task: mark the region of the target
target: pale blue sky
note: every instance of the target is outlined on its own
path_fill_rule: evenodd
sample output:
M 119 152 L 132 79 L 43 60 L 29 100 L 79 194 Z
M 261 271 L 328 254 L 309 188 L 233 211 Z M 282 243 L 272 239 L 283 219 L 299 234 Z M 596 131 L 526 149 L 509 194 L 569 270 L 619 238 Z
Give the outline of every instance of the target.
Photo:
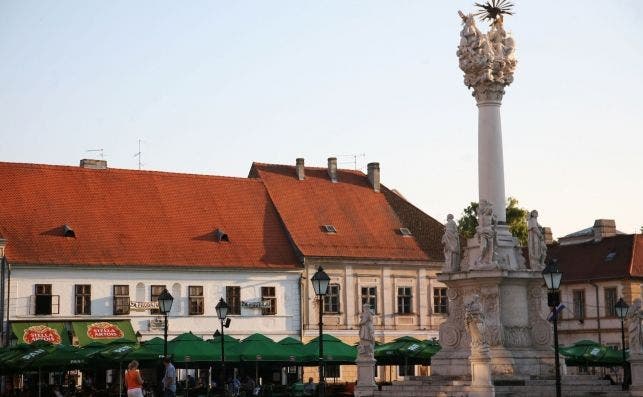
M 111 168 L 137 168 L 137 139 L 143 139 L 143 169 L 246 177 L 252 161 L 293 164 L 296 157 L 305 157 L 307 165 L 325 166 L 328 156 L 366 153 L 358 165 L 380 161 L 383 183 L 402 192 L 410 201 L 442 222 L 450 211 L 458 216 L 469 202 L 477 199 L 476 103 L 463 84 L 455 53 L 461 24 L 456 10 L 473 11 L 473 1 L 276 1 L 6 1 L 0 3 L 0 161 L 77 165 L 80 158 L 98 156 L 86 150 L 102 148 Z M 556 237 L 591 225 L 596 218 L 614 218 L 619 229 L 630 234 L 643 224 L 643 100 L 643 1 L 516 1 L 516 15 L 506 19 L 506 27 L 516 38 L 519 62 L 514 84 L 507 89 L 502 110 L 507 194 L 517 197 L 523 206 L 540 210 L 540 224 L 551 226 Z

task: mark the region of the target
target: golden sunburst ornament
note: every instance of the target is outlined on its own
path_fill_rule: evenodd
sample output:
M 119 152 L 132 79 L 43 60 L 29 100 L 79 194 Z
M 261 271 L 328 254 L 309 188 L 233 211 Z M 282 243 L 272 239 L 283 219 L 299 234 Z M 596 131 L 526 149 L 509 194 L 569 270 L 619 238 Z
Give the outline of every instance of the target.
M 473 14 L 482 20 L 482 21 L 487 20 L 492 23 L 498 19 L 498 18 L 502 18 L 502 14 L 513 15 L 512 9 L 514 5 L 510 1 L 506 0 L 490 0 L 483 4 L 479 3 L 475 3 L 476 8 L 477 7 L 481 9 L 477 12 Z

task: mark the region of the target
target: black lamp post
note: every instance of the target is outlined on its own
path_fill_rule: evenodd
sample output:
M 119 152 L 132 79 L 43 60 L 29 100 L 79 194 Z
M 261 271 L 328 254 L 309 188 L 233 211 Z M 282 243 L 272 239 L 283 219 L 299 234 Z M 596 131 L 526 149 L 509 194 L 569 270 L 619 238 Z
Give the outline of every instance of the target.
M 315 293 L 318 297 L 319 303 L 319 357 L 319 397 L 324 397 L 325 393 L 324 364 L 323 361 L 323 299 L 327 292 L 330 280 L 330 277 L 323 271 L 323 267 L 319 266 L 317 271 L 311 279 Z
M 556 396 L 561 397 L 561 381 L 560 370 L 559 353 L 558 338 L 557 321 L 558 315 L 557 308 L 560 303 L 560 293 L 559 289 L 562 275 L 558 268 L 558 263 L 556 259 L 551 259 L 543 271 L 542 274 L 548 289 L 548 305 L 551 307 L 553 319 L 554 335 L 555 363 L 556 387 Z
M 174 298 L 172 296 L 165 288 L 158 298 L 159 308 L 160 313 L 164 315 L 164 357 L 167 357 L 167 343 L 168 321 L 168 314 L 171 310 Z
M 626 355 L 625 348 L 624 325 L 624 320 L 627 315 L 629 306 L 625 302 L 622 297 L 621 297 L 615 305 L 615 309 L 617 316 L 621 322 L 622 349 L 622 352 L 623 380 L 622 389 L 627 391 L 627 386 L 628 378 L 626 370 Z
M 225 390 L 225 367 L 224 344 L 224 327 L 228 327 L 230 323 L 230 319 L 226 319 L 229 307 L 227 303 L 221 297 L 220 300 L 215 307 L 218 317 L 221 323 L 221 335 L 220 333 L 221 341 L 221 361 L 222 365 L 221 374 L 221 384 L 222 390 Z

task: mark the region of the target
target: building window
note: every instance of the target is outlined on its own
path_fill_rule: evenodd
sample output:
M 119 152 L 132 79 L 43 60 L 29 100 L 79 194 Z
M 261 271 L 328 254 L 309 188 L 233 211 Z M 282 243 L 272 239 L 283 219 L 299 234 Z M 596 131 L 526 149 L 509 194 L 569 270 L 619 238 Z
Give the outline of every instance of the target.
M 91 315 L 91 285 L 75 285 L 75 315 Z
M 262 287 L 261 290 L 262 299 L 262 303 L 264 302 L 268 302 L 268 307 L 262 307 L 262 315 L 276 315 L 276 306 L 277 304 L 275 291 L 275 287 Z
M 113 315 L 125 315 L 130 313 L 129 285 L 113 285 Z
M 433 310 L 434 314 L 448 314 L 448 307 L 447 288 L 433 288 Z
M 583 320 L 585 317 L 585 290 L 573 290 L 573 305 L 574 317 L 579 320 Z
M 228 305 L 228 314 L 233 315 L 240 315 L 241 311 L 240 290 L 240 286 L 226 286 L 226 302 Z
M 52 284 L 35 284 L 35 315 L 52 315 Z
M 616 317 L 615 306 L 617 302 L 617 288 L 604 288 L 605 304 L 605 313 L 606 317 Z
M 415 365 L 402 365 L 398 366 L 398 372 L 399 376 L 415 376 Z
M 332 313 L 336 314 L 340 312 L 340 284 L 330 284 L 328 287 L 327 293 L 324 297 L 323 302 L 323 309 L 324 313 Z
M 188 289 L 189 315 L 200 315 L 204 314 L 204 307 L 203 286 L 189 286 Z
M 152 285 L 151 288 L 151 301 L 158 301 L 158 298 L 161 294 L 166 288 L 166 286 L 164 285 Z M 158 309 L 151 309 L 149 314 L 160 314 L 160 310 Z
M 397 287 L 397 314 L 408 314 L 412 313 L 412 287 Z
M 361 299 L 362 307 L 364 304 L 368 304 L 375 315 L 377 312 L 377 287 L 361 287 Z M 360 309 L 361 311 L 361 306 Z
M 340 365 L 327 364 L 326 366 L 325 364 L 325 371 L 324 369 L 325 378 L 340 378 Z

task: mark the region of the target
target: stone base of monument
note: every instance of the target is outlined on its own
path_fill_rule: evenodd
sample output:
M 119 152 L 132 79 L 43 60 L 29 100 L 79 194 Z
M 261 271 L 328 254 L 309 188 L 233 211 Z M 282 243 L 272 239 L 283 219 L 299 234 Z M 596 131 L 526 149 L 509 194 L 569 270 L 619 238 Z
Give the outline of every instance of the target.
M 358 356 L 356 361 L 357 369 L 357 383 L 354 392 L 354 396 L 359 397 L 373 396 L 375 391 L 379 389 L 378 388 L 374 380 L 374 369 L 377 361 L 371 357 Z
M 643 354 L 639 353 L 635 353 L 630 355 L 629 360 L 631 367 L 631 373 L 632 383 L 630 387 L 630 392 L 632 396 L 643 396 Z

